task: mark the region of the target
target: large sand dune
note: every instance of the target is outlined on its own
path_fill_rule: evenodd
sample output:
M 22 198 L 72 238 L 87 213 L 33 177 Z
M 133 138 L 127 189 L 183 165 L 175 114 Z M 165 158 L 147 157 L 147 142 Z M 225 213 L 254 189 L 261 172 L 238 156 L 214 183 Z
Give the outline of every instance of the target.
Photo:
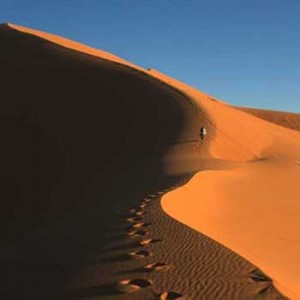
M 0 28 L 0 66 L 3 73 L 1 111 L 1 213 L 0 294 L 3 299 L 145 299 L 165 299 L 169 293 L 191 299 L 285 299 L 285 295 L 295 300 L 300 293 L 298 257 L 300 242 L 297 236 L 299 206 L 300 142 L 300 116 L 295 114 L 237 108 L 230 106 L 155 70 L 145 70 L 111 54 L 85 46 L 63 38 L 7 23 Z M 202 143 L 197 139 L 200 126 L 207 127 L 208 135 Z M 172 218 L 163 213 L 158 202 L 163 194 L 162 207 Z
M 2 191 L 7 191 L 6 202 L 7 210 L 0 212 L 8 219 L 14 218 L 23 225 L 17 230 L 17 226 L 12 227 L 7 237 L 11 238 L 20 234 L 18 230 L 28 231 L 24 226 L 40 226 L 42 222 L 50 222 L 66 212 L 71 211 L 77 206 L 85 206 L 87 201 L 99 205 L 97 198 L 100 193 L 111 193 L 114 185 L 125 172 L 129 177 L 140 168 L 145 169 L 144 161 L 154 160 L 152 166 L 159 169 L 161 158 L 157 155 L 167 150 L 169 144 L 176 140 L 185 121 L 188 110 L 183 111 L 177 103 L 185 101 L 185 97 L 174 89 L 128 66 L 110 62 L 111 57 L 103 54 L 103 58 L 92 56 L 87 52 L 81 52 L 69 49 L 40 37 L 40 33 L 33 35 L 31 30 L 24 32 L 22 27 L 4 25 L 1 29 L 1 70 L 5 75 L 2 81 L 2 94 L 6 96 L 1 100 L 2 127 L 2 166 L 1 171 L 4 177 Z M 15 210 L 17 200 L 19 210 Z
M 189 184 L 174 192 L 167 195 L 163 200 L 163 207 L 168 213 L 182 222 L 206 234 L 247 258 L 258 265 L 272 277 L 279 288 L 293 299 L 298 299 L 300 294 L 299 274 L 299 263 L 300 244 L 297 232 L 300 208 L 299 204 L 300 158 L 300 132 L 296 131 L 300 124 L 300 116 L 296 114 L 247 109 L 239 109 L 255 116 L 254 118 L 220 102 L 212 102 L 201 93 L 183 84 L 168 78 L 162 74 L 158 74 L 160 78 L 177 87 L 187 95 L 194 99 L 202 111 L 208 111 L 210 118 L 208 122 L 204 117 L 203 122 L 207 126 L 213 137 L 207 141 L 208 145 L 203 156 L 200 149 L 198 159 L 202 161 L 210 152 L 212 159 L 204 161 L 202 168 L 197 162 L 197 158 L 193 157 L 193 163 L 188 162 L 187 166 L 199 165 L 199 170 L 203 171 L 196 175 Z M 181 199 L 185 199 L 183 207 Z M 192 157 L 188 155 L 186 161 Z
M 202 167 L 194 156 L 186 155 L 182 164 L 194 168 L 196 164 L 202 172 L 195 176 L 190 183 L 178 190 L 167 195 L 163 200 L 163 207 L 171 215 L 186 224 L 208 235 L 242 255 L 258 265 L 275 279 L 276 285 L 292 298 L 298 299 L 300 292 L 299 277 L 299 260 L 300 246 L 297 230 L 298 217 L 300 210 L 299 202 L 300 160 L 300 132 L 295 130 L 300 126 L 300 116 L 296 114 L 247 109 L 236 109 L 217 101 L 213 101 L 202 93 L 162 74 L 154 72 L 159 78 L 178 88 L 197 103 L 204 116 L 203 122 L 213 137 L 207 140 L 207 147 L 200 147 L 198 158 L 200 162 L 207 157 L 207 152 L 211 153 L 211 159 L 204 161 Z M 181 199 L 185 199 L 183 207 Z M 246 115 L 241 110 L 251 114 Z M 177 158 L 179 152 L 175 152 Z M 192 158 L 192 162 L 187 161 Z

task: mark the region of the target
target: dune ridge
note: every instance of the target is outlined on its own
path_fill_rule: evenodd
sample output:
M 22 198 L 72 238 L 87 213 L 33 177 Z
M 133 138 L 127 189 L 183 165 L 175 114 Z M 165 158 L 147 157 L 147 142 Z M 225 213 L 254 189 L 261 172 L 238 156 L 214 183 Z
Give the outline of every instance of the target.
M 277 160 L 290 165 L 298 161 L 300 132 L 279 126 L 241 111 L 154 70 L 146 70 L 108 53 L 53 35 L 16 25 L 8 24 L 0 27 L 0 65 L 6 76 L 3 83 L 4 92 L 9 95 L 8 101 L 2 102 L 3 160 L 1 191 L 4 199 L 1 220 L 9 231 L 1 233 L 0 273 L 1 279 L 0 292 L 3 299 L 14 297 L 55 299 L 96 297 L 103 300 L 109 296 L 147 300 L 172 295 L 195 298 L 198 292 L 207 299 L 260 299 L 286 299 L 272 284 L 272 279 L 263 274 L 257 267 L 220 244 L 185 226 L 163 213 L 158 202 L 163 194 L 162 207 L 170 216 L 227 245 L 227 241 L 216 237 L 205 228 L 199 228 L 194 213 L 187 220 L 178 213 L 184 203 L 186 208 L 193 208 L 199 194 L 204 200 L 208 195 L 202 192 L 201 181 L 211 183 L 215 176 L 215 169 L 231 176 L 230 172 L 248 163 Z M 198 138 L 199 126 L 205 126 L 209 133 L 202 144 Z M 193 174 L 203 170 L 214 173 L 211 177 L 203 177 L 201 171 L 186 184 Z M 189 249 L 178 256 L 184 242 L 189 242 Z M 164 266 L 168 270 L 150 270 L 145 267 Z M 149 209 L 147 204 L 156 199 L 155 204 Z M 176 233 L 179 237 L 177 243 L 171 236 Z M 11 239 L 4 240 L 7 233 Z M 194 262 L 198 269 L 192 269 Z M 287 292 L 278 286 L 283 294 Z M 184 283 L 179 280 L 184 275 Z
M 165 188 L 161 187 L 157 190 L 152 192 L 153 197 L 146 196 L 140 203 L 150 199 L 145 208 L 145 214 L 143 218 L 149 225 L 146 229 L 150 236 L 157 238 L 158 242 L 142 246 L 138 243 L 142 238 L 130 238 L 114 240 L 108 240 L 104 247 L 105 251 L 92 256 L 83 269 L 74 276 L 70 284 L 70 289 L 75 291 L 73 295 L 97 296 L 101 299 L 105 299 L 105 294 L 101 294 L 105 287 L 110 286 L 112 295 L 116 296 L 113 291 L 114 284 L 110 282 L 113 277 L 115 282 L 126 281 L 136 278 L 149 281 L 150 285 L 136 293 L 131 293 L 129 299 L 145 300 L 160 299 L 159 295 L 170 292 L 183 297 L 178 299 L 205 299 L 209 300 L 234 299 L 238 300 L 243 299 L 288 299 L 279 293 L 272 283 L 272 280 L 256 267 L 232 251 L 207 237 L 167 216 L 162 209 L 160 203 L 160 197 L 167 192 L 171 192 L 185 182 L 177 180 Z M 168 265 L 166 269 L 148 272 L 144 272 L 144 266 L 156 262 Z M 132 261 L 125 255 L 129 252 L 132 257 L 133 249 L 151 254 L 144 257 L 137 256 Z M 111 262 L 110 270 L 100 261 Z M 123 229 L 126 225 L 119 220 L 119 226 Z
M 238 161 L 244 161 L 266 157 L 298 157 L 300 148 L 299 133 L 286 128 L 280 128 L 275 124 L 262 120 L 240 111 L 224 103 L 220 102 L 212 101 L 211 97 L 187 85 L 169 77 L 157 71 L 153 70 L 151 74 L 182 91 L 198 105 L 199 113 L 199 118 L 202 118 L 202 124 L 207 123 L 208 130 L 212 129 L 211 131 L 214 139 L 212 144 L 208 140 L 210 155 L 215 158 Z M 271 138 L 281 145 L 279 148 L 274 147 L 270 153 L 266 149 L 271 143 Z M 292 145 L 287 150 L 282 145 Z M 236 144 L 229 147 L 229 142 Z M 246 131 L 248 135 L 243 135 Z
M 206 152 L 210 152 L 211 158 L 220 160 L 217 167 L 213 166 L 206 168 L 198 163 L 198 170 L 204 171 L 193 178 L 190 183 L 173 193 L 166 196 L 163 202 L 163 208 L 172 216 L 186 224 L 228 246 L 265 270 L 276 281 L 279 288 L 293 299 L 298 299 L 298 262 L 296 253 L 300 251 L 294 231 L 295 222 L 293 209 L 299 210 L 297 203 L 299 195 L 299 189 L 297 183 L 300 179 L 298 168 L 300 160 L 300 133 L 294 130 L 300 123 L 300 119 L 296 114 L 280 113 L 275 114 L 246 110 L 254 115 L 245 115 L 243 111 L 219 102 L 211 102 L 209 97 L 188 86 L 170 78 L 154 70 L 155 75 L 181 90 L 198 104 L 203 116 L 202 123 L 213 136 L 206 141 Z M 233 203 L 230 209 L 234 211 L 235 222 L 231 223 L 226 214 L 229 208 L 224 208 L 224 219 L 212 211 L 224 206 L 227 200 L 230 204 L 230 197 L 236 198 L 235 191 L 241 187 L 239 178 L 247 169 L 252 172 L 254 162 L 260 164 L 261 160 L 273 161 L 275 168 L 258 168 L 258 173 L 254 172 L 245 180 L 250 180 L 248 188 L 243 189 L 244 194 L 260 198 L 264 196 L 261 201 L 266 201 L 266 207 L 260 212 L 265 218 L 265 223 L 261 219 L 255 224 L 255 214 L 245 214 L 240 216 L 248 219 L 249 223 L 244 226 L 254 223 L 259 229 L 256 233 L 237 224 L 243 224 L 239 217 L 238 204 L 235 209 Z M 285 203 L 286 214 L 282 222 L 290 225 L 281 227 L 278 221 L 279 216 L 269 213 L 268 206 L 272 207 L 272 197 L 280 198 L 273 193 L 266 194 L 265 190 L 272 189 L 272 185 L 283 186 L 283 189 L 277 189 L 279 195 L 284 199 L 284 192 L 286 188 L 289 201 Z M 235 170 L 223 171 L 223 179 L 217 180 L 220 171 L 214 172 L 209 170 L 226 168 L 226 161 L 252 162 L 252 165 L 236 165 Z M 235 237 L 231 237 L 229 233 L 240 227 L 250 235 L 259 237 L 259 250 L 254 251 L 256 241 L 253 237 L 248 239 L 238 238 L 239 230 L 235 231 Z M 293 250 L 287 251 L 282 250 L 286 242 L 275 242 L 279 233 L 288 239 Z M 203 146 L 197 157 L 188 156 L 196 163 L 192 164 L 194 169 L 198 161 L 208 159 Z M 227 176 L 237 181 L 236 185 L 232 184 L 232 189 L 224 191 L 224 186 L 229 185 L 226 180 Z M 220 205 L 209 205 L 205 202 L 218 197 L 225 200 L 221 201 L 214 200 Z M 275 252 L 272 257 L 267 249 L 280 246 L 281 251 Z M 293 125 L 282 127 L 283 118 L 291 120 Z M 263 179 L 265 175 L 275 173 L 273 180 L 267 181 Z M 285 254 L 286 264 L 275 260 Z M 185 198 L 185 205 L 189 208 L 184 212 L 180 203 Z M 269 243 L 264 243 L 263 235 L 270 235 Z M 228 234 L 223 230 L 224 222 L 228 222 Z M 219 225 L 215 227 L 209 218 L 218 220 Z M 205 184 L 210 186 L 209 191 L 203 191 L 201 187 L 205 188 Z M 205 218 L 207 224 L 198 220 L 201 216 Z M 248 203 L 256 203 L 253 198 L 249 197 Z M 273 233 L 269 221 L 276 229 Z M 208 208 L 206 212 L 200 212 L 204 207 Z M 256 208 L 261 209 L 258 202 Z M 286 176 L 292 176 L 287 181 Z M 187 167 L 191 163 L 184 163 Z M 206 119 L 208 114 L 211 119 Z M 252 181 L 256 184 L 251 186 Z M 203 201 L 199 200 L 202 195 Z M 262 231 L 261 236 L 258 231 Z
M 206 127 L 213 137 L 205 141 L 207 145 L 200 148 L 198 157 L 186 156 L 182 169 L 192 165 L 195 171 L 198 159 L 203 163 L 198 162 L 198 171 L 202 171 L 193 178 L 190 183 L 165 197 L 162 203 L 164 210 L 171 216 L 222 243 L 265 270 L 274 280 L 280 290 L 292 299 L 298 299 L 300 294 L 299 287 L 298 261 L 299 243 L 294 229 L 298 227 L 294 211 L 299 211 L 298 201 L 299 195 L 298 183 L 300 179 L 299 169 L 300 163 L 300 137 L 298 129 L 300 124 L 300 116 L 296 114 L 237 108 L 222 103 L 209 101 L 209 97 L 200 92 L 162 74 L 155 71 L 155 75 L 181 90 L 198 104 L 202 113 L 202 124 Z M 248 198 L 244 208 L 238 203 L 230 203 L 237 198 Z M 205 165 L 208 156 L 207 151 L 213 159 L 220 160 L 214 164 Z M 246 211 L 247 206 L 253 204 L 258 211 L 251 210 L 251 214 Z M 240 164 L 226 166 L 227 161 L 244 162 Z M 185 210 L 181 206 L 182 198 L 185 202 Z M 247 186 L 242 186 L 243 181 L 249 182 Z M 260 205 L 259 201 L 265 201 L 264 205 Z M 275 251 L 268 250 L 273 248 L 281 250 Z M 188 163 L 188 159 L 192 159 L 193 163 Z M 174 151 L 177 158 L 179 152 Z M 280 257 L 284 255 L 284 263 Z M 240 189 L 243 193 L 236 193 Z M 285 213 L 280 220 L 281 213 Z M 222 169 L 231 169 L 221 172 Z M 256 226 L 256 231 L 251 227 Z M 210 200 L 215 202 L 208 204 Z M 271 206 L 277 213 L 272 211 Z M 289 247 L 285 248 L 288 243 Z
M 17 25 L 10 23 L 6 23 L 1 26 L 6 26 L 17 31 L 33 35 L 56 44 L 63 47 L 81 52 L 104 59 L 130 66 L 137 69 L 142 70 L 143 69 L 119 57 L 108 52 L 103 51 L 95 48 L 90 47 L 72 40 L 55 35 L 45 32 Z

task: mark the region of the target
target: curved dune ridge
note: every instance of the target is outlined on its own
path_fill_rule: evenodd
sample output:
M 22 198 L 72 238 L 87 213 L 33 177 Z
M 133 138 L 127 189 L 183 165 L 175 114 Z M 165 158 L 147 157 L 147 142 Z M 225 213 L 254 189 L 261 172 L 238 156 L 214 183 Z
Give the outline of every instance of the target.
M 113 55 L 54 35 L 12 24 L 0 26 L 0 64 L 4 77 L 1 82 L 3 95 L 8 95 L 1 104 L 1 133 L 2 139 L 1 160 L 1 228 L 6 228 L 0 234 L 0 292 L 1 298 L 55 299 L 96 297 L 100 299 L 110 296 L 120 297 L 130 293 L 129 299 L 196 299 L 198 294 L 204 299 L 286 299 L 281 293 L 293 299 L 299 296 L 299 242 L 297 235 L 299 209 L 297 184 L 300 178 L 300 119 L 296 114 L 267 112 L 233 107 L 152 69 L 146 70 Z M 208 135 L 200 142 L 198 134 L 201 125 L 208 129 Z M 158 202 L 163 194 L 162 207 L 171 218 L 162 213 Z M 181 222 L 197 230 L 188 229 Z
M 111 61 L 127 65 L 138 69 L 143 70 L 143 69 L 119 57 L 108 52 L 102 51 L 82 44 L 69 39 L 48 33 L 36 30 L 21 26 L 9 23 L 2 25 L 3 26 L 8 26 L 8 27 L 18 31 L 36 36 L 66 48 L 74 50 L 81 52 Z
M 208 141 L 210 153 L 215 158 L 219 158 L 220 162 L 208 163 L 203 160 L 202 172 L 198 173 L 187 185 L 164 197 L 162 204 L 166 212 L 177 219 L 227 246 L 260 267 L 273 278 L 279 289 L 293 299 L 300 298 L 299 263 L 300 242 L 297 232 L 299 225 L 298 217 L 300 210 L 299 202 L 300 160 L 300 132 L 296 131 L 300 125 L 300 115 L 296 114 L 247 109 L 238 109 L 216 102 L 211 102 L 201 93 L 183 84 L 177 82 L 159 74 L 161 78 L 180 89 L 196 101 L 201 110 L 205 111 L 203 120 L 212 136 Z M 204 159 L 200 149 L 199 160 Z M 241 110 L 256 116 L 245 115 Z M 228 161 L 237 161 L 235 166 Z M 182 198 L 186 204 L 182 207 Z M 205 119 L 208 114 L 210 119 Z
M 166 196 L 163 200 L 162 204 L 167 213 L 184 223 L 211 237 L 232 249 L 259 266 L 272 277 L 279 288 L 293 299 L 298 299 L 300 294 L 299 276 L 299 259 L 300 245 L 297 233 L 298 223 L 298 217 L 300 210 L 299 202 L 300 158 L 300 132 L 292 129 L 298 129 L 300 124 L 300 116 L 296 114 L 247 109 L 237 109 L 221 103 L 211 101 L 201 93 L 194 89 L 158 73 L 160 78 L 182 90 L 196 102 L 204 113 L 203 122 L 212 136 L 207 142 L 210 153 L 214 158 L 219 158 L 220 162 L 211 163 L 203 162 L 202 172 L 196 175 L 191 182 L 180 189 Z M 204 155 L 199 151 L 199 159 L 203 160 Z M 228 161 L 239 162 L 236 166 Z M 244 114 L 241 110 L 254 115 Z M 181 205 L 184 198 L 185 207 Z M 209 114 L 210 120 L 206 119 Z
M 194 112 L 189 106 L 183 111 L 178 104 L 185 102 L 185 98 L 181 93 L 144 73 L 125 64 L 120 64 L 121 59 L 116 59 L 117 63 L 107 60 L 105 55 L 91 56 L 89 51 L 83 52 L 86 48 L 77 44 L 74 51 L 72 43 L 64 39 L 47 36 L 47 41 L 41 32 L 14 25 L 1 25 L 1 70 L 6 75 L 2 80 L 2 92 L 9 98 L 1 103 L 3 140 L 2 157 L 3 190 L 7 197 L 6 219 L 13 217 L 24 225 L 33 229 L 52 221 L 80 206 L 86 204 L 85 199 L 98 206 L 97 194 L 102 193 L 109 196 L 121 177 L 122 188 L 126 187 L 125 181 L 135 179 L 134 174 L 142 169 L 145 174 L 162 169 L 160 154 L 166 152 L 169 146 L 180 138 L 181 129 Z M 21 236 L 21 231 L 27 228 L 13 226 L 8 237 Z M 21 210 L 14 211 L 17 200 Z M 34 208 L 28 208 L 27 198 Z M 144 161 L 151 161 L 148 167 L 144 165 Z M 164 122 L 167 114 L 169 123 Z M 24 211 L 29 216 L 23 216 Z M 126 175 L 127 170 L 132 171 Z

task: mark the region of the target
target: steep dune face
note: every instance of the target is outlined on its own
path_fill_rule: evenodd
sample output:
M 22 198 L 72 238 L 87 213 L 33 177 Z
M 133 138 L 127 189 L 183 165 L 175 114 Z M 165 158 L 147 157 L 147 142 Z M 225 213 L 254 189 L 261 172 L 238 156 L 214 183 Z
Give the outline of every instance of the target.
M 59 36 L 25 27 L 13 24 L 7 23 L 9 24 L 2 25 L 18 31 L 24 33 L 31 35 L 36 36 L 60 46 L 73 50 L 84 53 L 104 59 L 132 67 L 136 69 L 143 70 L 143 69 L 119 57 L 107 52 L 87 46 L 69 39 L 65 38 Z
M 288 148 L 289 155 L 293 155 L 288 145 L 294 143 L 299 137 L 295 134 L 284 133 L 278 136 L 276 127 L 262 120 L 255 120 L 246 113 L 242 113 L 184 84 L 153 70 L 149 72 L 113 55 L 60 37 L 15 25 L 10 24 L 1 26 L 1 68 L 6 75 L 2 82 L 6 94 L 11 96 L 2 103 L 4 145 L 3 150 L 3 186 L 8 198 L 13 200 L 5 202 L 9 207 L 6 221 L 13 217 L 25 224 L 32 222 L 33 227 L 64 214 L 64 211 L 70 211 L 88 198 L 95 203 L 95 193 L 111 190 L 111 176 L 115 177 L 126 172 L 133 164 L 137 170 L 145 159 L 158 157 L 158 152 L 163 152 L 156 165 L 164 164 L 161 168 L 172 174 L 188 173 L 203 169 L 208 162 L 213 162 L 214 168 L 218 161 L 240 161 L 251 160 L 263 157 L 285 155 Z M 210 131 L 205 143 L 198 148 L 198 131 L 201 126 L 205 126 Z M 29 216 L 19 215 L 18 211 L 29 211 Z M 281 147 L 273 149 L 272 143 L 280 143 Z M 24 149 L 21 157 L 18 153 L 20 148 Z M 26 199 L 31 199 L 30 210 Z M 24 209 L 15 211 L 16 206 Z M 100 180 L 103 190 L 99 189 Z M 13 199 L 19 199 L 17 205 Z M 164 82 L 172 86 L 168 87 Z
M 75 264 L 80 270 L 74 288 L 81 286 L 85 291 L 87 283 L 94 294 L 100 279 L 107 284 L 107 265 L 101 265 L 104 271 L 100 274 L 85 265 L 81 270 L 77 265 L 86 253 L 102 246 L 101 231 L 106 231 L 115 212 L 128 204 L 127 200 L 141 197 L 167 175 L 185 175 L 201 171 L 187 184 L 163 198 L 162 206 L 171 216 L 222 243 L 257 264 L 273 276 L 282 292 L 293 296 L 299 292 L 297 248 L 300 243 L 295 239 L 295 228 L 299 228 L 297 218 L 299 210 L 298 199 L 300 132 L 279 126 L 283 124 L 281 116 L 245 111 L 230 106 L 165 75 L 154 70 L 147 71 L 113 55 L 52 35 L 19 26 L 9 24 L 0 26 L 0 64 L 4 77 L 1 82 L 3 95 L 8 95 L 1 103 L 1 229 L 0 243 L 5 246 L 43 228 L 49 228 L 59 220 L 69 220 L 56 228 L 58 239 L 51 231 L 45 232 L 8 249 L 1 258 L 2 278 L 2 289 L 14 295 L 29 295 L 43 293 L 50 287 L 50 300 L 61 294 L 61 286 L 71 276 Z M 199 266 L 203 264 L 211 265 L 220 272 L 208 272 L 212 282 L 207 283 L 205 271 L 201 270 L 201 291 L 206 299 L 230 299 L 242 291 L 253 299 L 272 299 L 284 299 L 273 287 L 256 276 L 248 286 L 250 264 L 227 249 L 202 236 L 196 244 L 205 248 L 205 254 L 199 256 L 190 249 Z M 217 280 L 220 291 L 229 281 L 233 294 L 222 295 L 215 289 Z M 199 142 L 199 129 L 203 125 L 209 132 L 203 141 Z M 181 260 L 180 276 L 190 276 L 189 271 Z M 86 217 L 83 212 L 89 210 L 101 216 Z M 32 277 L 42 284 L 37 288 L 32 285 Z M 284 263 L 280 262 L 280 251 L 284 246 Z M 197 232 L 188 235 L 189 229 L 184 229 L 188 236 L 197 237 Z M 69 271 L 61 276 L 61 265 Z M 282 209 L 285 215 L 282 219 L 283 227 L 279 221 Z M 223 283 L 223 269 L 229 272 Z M 50 264 L 54 269 L 50 273 L 45 265 Z M 161 213 L 160 225 L 167 221 Z M 15 289 L 19 282 L 23 285 L 22 289 Z M 50 245 L 56 252 L 52 258 Z M 29 256 L 33 261 L 33 267 L 27 260 Z M 232 274 L 239 277 L 237 285 Z M 168 229 L 180 228 L 179 223 Z M 285 188 L 290 191 L 285 199 Z M 276 174 L 276 180 L 272 180 L 271 174 Z M 28 285 L 22 283 L 27 276 Z M 273 185 L 279 186 L 271 193 Z M 173 277 L 166 274 L 164 280 Z M 4 257 L 7 253 L 12 262 Z M 75 219 L 66 219 L 73 214 Z M 297 127 L 297 121 L 293 122 L 293 127 Z M 162 249 L 163 258 L 168 259 Z M 238 289 L 242 281 L 244 288 Z M 86 249 L 79 248 L 85 243 Z M 75 213 L 80 211 L 79 219 Z M 154 218 L 149 212 L 148 218 Z
M 143 176 L 137 174 L 143 170 L 144 177 L 149 172 L 162 173 L 160 157 L 178 137 L 189 112 L 181 110 L 176 103 L 185 101 L 185 97 L 175 90 L 143 73 L 128 66 L 126 62 L 115 57 L 90 50 L 63 39 L 45 35 L 39 32 L 10 25 L 3 25 L 0 30 L 0 60 L 1 72 L 6 75 L 1 80 L 2 94 L 7 96 L 1 100 L 1 221 L 2 225 L 1 242 L 17 239 L 76 210 L 90 208 L 96 205 L 105 209 L 110 207 L 105 200 L 98 201 L 100 194 L 102 200 L 130 186 L 143 186 Z

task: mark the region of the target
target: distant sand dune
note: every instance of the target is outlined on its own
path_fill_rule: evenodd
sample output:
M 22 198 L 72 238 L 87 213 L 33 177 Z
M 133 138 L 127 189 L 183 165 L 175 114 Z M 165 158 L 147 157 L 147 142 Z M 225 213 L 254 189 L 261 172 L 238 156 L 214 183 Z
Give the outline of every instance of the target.
M 300 131 L 300 113 L 294 113 L 275 111 L 260 109 L 247 108 L 241 107 L 237 107 L 239 110 L 247 112 L 258 117 L 282 126 L 292 129 Z

